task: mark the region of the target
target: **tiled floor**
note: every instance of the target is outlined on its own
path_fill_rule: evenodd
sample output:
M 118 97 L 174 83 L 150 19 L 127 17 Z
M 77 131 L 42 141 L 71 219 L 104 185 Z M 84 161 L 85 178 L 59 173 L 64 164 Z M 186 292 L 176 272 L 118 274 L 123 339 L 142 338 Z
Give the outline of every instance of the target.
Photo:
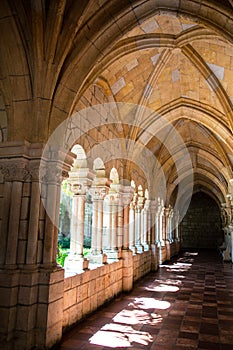
M 184 253 L 169 263 L 161 266 L 158 272 L 151 273 L 138 283 L 130 294 L 120 296 L 113 302 L 102 308 L 65 335 L 59 349 L 64 350 L 87 349 L 142 349 L 165 350 L 214 349 L 228 350 L 233 349 L 233 269 L 231 263 L 222 263 L 219 256 L 216 252 L 209 251 L 189 252 Z

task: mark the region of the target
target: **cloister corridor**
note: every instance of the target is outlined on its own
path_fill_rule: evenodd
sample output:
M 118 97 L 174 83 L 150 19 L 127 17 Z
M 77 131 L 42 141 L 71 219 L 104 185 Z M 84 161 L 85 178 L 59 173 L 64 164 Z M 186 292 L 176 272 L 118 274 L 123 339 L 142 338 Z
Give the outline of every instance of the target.
M 71 330 L 64 336 L 60 345 L 55 349 L 64 350 L 93 349 L 97 350 L 118 349 L 183 350 L 205 349 L 214 350 L 231 350 L 233 346 L 233 269 L 231 263 L 224 263 L 216 250 L 185 250 L 167 263 L 162 264 L 157 272 L 151 273 L 137 282 L 132 292 L 119 295 L 117 299 L 105 305 Z
M 233 299 L 232 288 L 233 238 L 233 0 L 0 0 L 0 350 L 59 350 L 120 348 L 125 349 L 220 349 L 233 349 Z

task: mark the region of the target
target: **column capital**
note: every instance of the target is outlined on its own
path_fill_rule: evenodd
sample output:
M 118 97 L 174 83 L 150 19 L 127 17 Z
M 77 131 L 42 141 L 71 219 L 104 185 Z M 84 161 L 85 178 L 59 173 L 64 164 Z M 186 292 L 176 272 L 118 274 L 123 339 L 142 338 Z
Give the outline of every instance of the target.
M 93 173 L 88 169 L 90 168 L 82 168 L 78 169 L 74 168 L 69 172 L 69 177 L 67 181 L 70 187 L 71 193 L 72 191 L 74 195 L 85 195 L 91 186 L 93 178 Z
M 107 194 L 108 194 L 109 188 L 108 186 L 102 185 L 103 186 L 99 185 L 95 186 L 95 185 L 90 188 L 89 193 L 91 194 L 92 198 L 92 200 L 104 200 Z
M 22 162 L 18 161 L 20 162 L 14 163 L 13 162 L 2 164 L 0 166 L 0 171 L 2 175 L 4 182 L 8 181 L 11 182 L 16 181 L 23 182 L 31 179 L 29 168 L 27 164 L 22 164 Z
M 130 186 L 126 186 L 120 185 L 119 190 L 120 199 L 121 199 L 123 205 L 125 206 L 131 203 L 132 199 L 133 201 L 134 189 Z

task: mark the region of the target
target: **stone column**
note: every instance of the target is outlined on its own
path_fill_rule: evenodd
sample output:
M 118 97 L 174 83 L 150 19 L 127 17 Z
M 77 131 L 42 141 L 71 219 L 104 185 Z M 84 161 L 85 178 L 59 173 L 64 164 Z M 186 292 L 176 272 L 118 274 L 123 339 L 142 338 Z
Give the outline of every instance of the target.
M 141 226 L 141 207 L 137 205 L 136 204 L 135 217 L 135 245 L 137 249 L 137 253 L 142 253 L 143 251 L 143 247 L 141 243 L 141 231 L 142 233 Z
M 108 195 L 106 195 L 105 200 L 106 210 L 106 214 L 108 218 L 108 224 L 106 230 L 107 239 L 106 240 L 107 243 L 105 247 L 104 252 L 106 253 L 108 260 L 117 260 L 119 257 L 119 253 L 117 245 L 117 224 L 118 210 L 119 198 L 119 194 L 114 191 L 116 190 L 110 189 Z
M 144 207 L 142 210 L 143 221 L 143 239 L 142 244 L 144 248 L 144 250 L 149 250 L 150 245 L 151 241 L 151 219 L 150 204 L 151 204 L 149 199 L 148 198 L 145 202 Z
M 99 199 L 98 202 L 98 208 L 97 225 L 97 231 L 96 248 L 96 253 L 102 255 L 103 251 L 103 199 Z
M 1 323 L 0 336 L 7 348 L 28 349 L 33 348 L 36 343 L 38 348 L 50 348 L 61 338 L 62 328 L 63 292 L 64 272 L 56 263 L 57 231 L 57 221 L 59 213 L 59 202 L 60 184 L 63 170 L 68 171 L 72 163 L 72 156 L 62 157 L 62 162 L 58 161 L 61 152 L 52 151 L 52 157 L 50 153 L 42 155 L 43 145 L 24 142 L 0 143 L 0 156 L 1 160 L 0 169 L 0 193 L 2 209 L 0 219 L 0 237 L 1 241 L 0 250 L 0 288 L 4 290 L 4 296 L 0 302 Z
M 152 271 L 154 271 L 158 269 L 158 244 L 157 246 L 158 240 L 158 220 L 157 209 L 157 205 L 155 200 L 151 200 L 150 203 L 150 208 L 151 228 L 150 230 L 151 234 L 150 247 L 152 254 L 152 262 L 151 267 Z
M 141 186 L 139 186 L 138 189 L 138 195 L 135 216 L 136 230 L 135 234 L 136 240 L 135 244 L 137 248 L 137 252 L 141 253 L 142 252 L 144 251 L 144 246 L 142 245 L 144 233 L 144 229 L 143 218 L 144 220 L 143 214 L 144 200 L 143 191 Z
M 133 254 L 131 250 L 130 249 L 130 203 L 133 198 L 134 189 L 130 186 L 122 186 L 120 190 L 121 191 L 121 195 L 123 206 L 123 248 L 121 254 L 121 255 L 123 262 L 123 276 L 122 287 L 123 291 L 128 292 L 133 289 Z
M 165 209 L 164 223 L 164 227 L 163 229 L 165 232 L 165 237 L 166 255 L 166 259 L 169 260 L 170 260 L 171 254 L 171 248 L 170 243 L 171 245 L 170 236 L 170 207 L 166 208 Z
M 70 231 L 70 252 L 68 256 L 65 260 L 65 268 L 71 272 L 79 271 L 84 270 L 88 268 L 88 262 L 86 258 L 85 260 L 83 255 L 84 233 L 84 227 L 85 207 L 86 195 L 82 194 L 78 194 L 79 192 L 79 185 L 72 184 L 71 190 L 74 193 L 72 205 L 72 213 Z
M 92 213 L 92 228 L 91 249 L 91 253 L 87 256 L 91 263 L 97 264 L 101 264 L 106 263 L 106 256 L 103 252 L 103 245 L 105 237 L 105 233 L 103 229 L 103 218 L 105 209 L 104 206 L 104 199 L 108 191 L 108 187 L 102 184 L 98 184 L 95 178 L 94 185 L 90 190 L 90 194 L 92 195 L 93 206 Z M 106 179 L 104 177 L 102 182 L 106 183 Z
M 98 254 L 97 249 L 97 242 L 98 224 L 98 199 L 94 198 L 93 197 L 92 204 L 92 225 L 91 242 L 91 253 L 92 255 L 96 255 Z
M 155 216 L 155 243 L 158 245 L 160 242 L 159 224 L 160 217 L 159 213 L 159 209 L 160 208 L 156 207 Z
M 71 222 L 70 253 L 65 260 L 65 268 L 69 273 L 81 271 L 88 269 L 88 259 L 83 257 L 84 233 L 85 205 L 86 199 L 86 194 L 91 185 L 92 181 L 92 177 L 90 172 L 88 168 L 81 167 L 87 165 L 79 159 L 77 159 L 74 164 L 73 168 L 69 173 L 68 183 L 70 187 L 71 192 L 73 193 L 72 212 Z
M 165 230 L 165 225 L 164 217 L 165 207 L 163 205 L 163 201 L 162 201 L 158 203 L 158 240 L 159 246 L 165 246 L 164 238 Z
M 133 202 L 130 203 L 129 216 L 129 247 L 131 250 L 133 254 L 135 254 L 137 253 L 137 249 L 135 243 L 135 206 Z
M 163 201 L 158 200 L 158 240 L 158 260 L 160 265 L 166 259 L 165 254 L 166 256 L 166 251 L 164 238 L 165 232 L 165 225 L 164 214 L 165 208 L 163 204 Z
M 121 193 L 120 192 L 119 197 L 117 220 L 117 245 L 119 253 L 119 257 L 121 254 L 121 252 L 123 248 L 124 229 L 124 206 L 123 197 Z

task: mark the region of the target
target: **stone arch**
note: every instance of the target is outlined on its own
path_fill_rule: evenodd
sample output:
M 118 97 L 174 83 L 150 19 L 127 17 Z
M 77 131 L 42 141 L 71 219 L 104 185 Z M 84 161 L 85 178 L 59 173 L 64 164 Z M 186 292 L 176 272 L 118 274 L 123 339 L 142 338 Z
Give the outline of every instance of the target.
M 149 2 L 140 4 L 136 7 L 129 7 L 128 3 L 123 7 L 119 8 L 119 4 L 115 3 L 114 11 L 112 14 L 112 19 L 107 24 L 108 18 L 104 24 L 103 19 L 104 17 L 101 11 L 89 21 L 89 28 L 95 28 L 94 22 L 102 23 L 102 28 L 105 28 L 102 33 L 95 41 L 95 45 L 92 44 L 95 33 L 89 30 L 89 40 L 83 37 L 82 33 L 75 39 L 80 41 L 75 45 L 77 52 L 74 51 L 67 63 L 68 68 L 64 73 L 55 95 L 55 99 L 53 108 L 55 108 L 54 112 L 58 112 L 59 106 L 59 101 L 61 98 L 63 87 L 66 86 L 73 92 L 74 77 L 77 61 L 79 61 L 79 72 L 81 72 L 79 79 L 80 83 L 78 85 L 76 80 L 76 91 L 81 91 L 81 85 L 85 84 L 88 74 L 98 60 L 100 56 L 107 53 L 109 44 L 115 42 L 123 33 L 137 25 L 139 20 L 144 20 L 159 12 L 161 9 L 160 5 L 155 6 L 154 1 L 147 1 Z M 162 10 L 173 15 L 184 16 L 190 18 L 195 22 L 200 23 L 216 32 L 228 40 L 232 42 L 232 35 L 231 30 L 232 20 L 224 9 L 219 3 L 214 6 L 211 2 L 199 3 L 190 0 L 188 3 L 180 3 L 168 1 L 163 3 Z M 65 104 L 67 113 L 69 113 L 73 98 L 73 94 L 67 94 Z M 80 60 L 80 44 L 82 45 L 82 60 Z M 125 27 L 124 22 L 128 16 L 127 27 Z M 105 35 L 108 31 L 108 37 L 104 41 Z M 137 16 L 134 16 L 134 11 L 137 11 Z M 117 15 L 117 22 L 114 16 Z M 210 5 L 211 11 L 208 10 Z M 107 8 L 110 5 L 106 4 Z M 103 6 L 103 11 L 106 10 Z M 111 1 L 111 6 L 113 5 Z
M 119 175 L 117 169 L 114 167 L 113 167 L 110 172 L 110 177 L 109 175 L 110 180 L 114 183 L 112 184 L 119 184 Z

